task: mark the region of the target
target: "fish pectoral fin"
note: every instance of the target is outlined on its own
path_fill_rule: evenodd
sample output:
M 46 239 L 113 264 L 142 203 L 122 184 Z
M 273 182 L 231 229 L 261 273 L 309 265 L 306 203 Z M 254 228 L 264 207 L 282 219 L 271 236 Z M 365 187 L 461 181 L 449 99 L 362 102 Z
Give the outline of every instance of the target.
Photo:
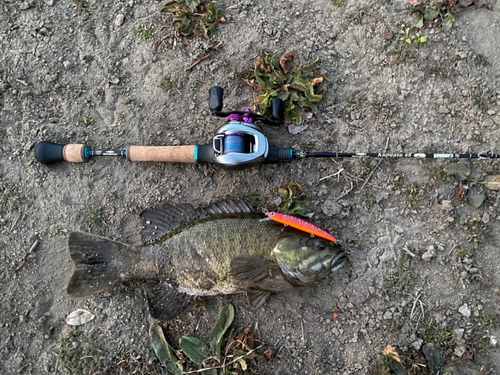
M 251 308 L 255 309 L 259 308 L 266 302 L 269 297 L 271 293 L 267 291 L 256 291 L 254 292 L 247 292 L 247 297 L 248 297 Z
M 242 280 L 258 281 L 270 276 L 274 273 L 272 272 L 276 267 L 276 263 L 270 260 L 258 257 L 252 256 L 244 256 L 242 257 L 236 257 L 231 260 L 231 272 L 233 276 Z
M 159 320 L 168 321 L 173 319 L 183 311 L 194 299 L 194 297 L 185 293 L 181 292 L 171 285 L 164 283 L 157 283 L 152 282 L 145 284 L 144 288 L 146 293 L 150 312 L 152 317 Z

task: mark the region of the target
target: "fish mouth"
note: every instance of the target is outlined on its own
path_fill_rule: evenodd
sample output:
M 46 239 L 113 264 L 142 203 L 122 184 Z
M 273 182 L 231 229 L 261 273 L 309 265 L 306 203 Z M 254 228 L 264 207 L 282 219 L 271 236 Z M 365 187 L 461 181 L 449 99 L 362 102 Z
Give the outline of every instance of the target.
M 347 258 L 345 252 L 340 252 L 329 260 L 322 263 L 318 263 L 316 269 L 311 272 L 303 272 L 298 269 L 293 269 L 287 266 L 281 259 L 277 259 L 279 265 L 286 278 L 294 285 L 305 285 L 319 280 L 325 277 L 330 277 L 339 271 L 347 262 Z M 325 273 L 329 271 L 329 274 Z
M 347 258 L 345 252 L 341 252 L 335 256 L 331 261 L 329 266 L 330 272 L 328 276 L 330 277 L 339 271 L 347 262 Z

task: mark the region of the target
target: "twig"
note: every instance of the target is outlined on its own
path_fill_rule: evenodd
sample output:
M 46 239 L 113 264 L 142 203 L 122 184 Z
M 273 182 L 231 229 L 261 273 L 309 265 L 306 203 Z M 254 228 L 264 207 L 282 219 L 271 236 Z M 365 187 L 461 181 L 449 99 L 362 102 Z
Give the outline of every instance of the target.
M 416 255 L 409 250 L 405 245 L 403 249 L 408 255 L 410 255 L 412 257 L 416 257 Z
M 58 373 L 58 369 L 60 360 L 59 359 L 59 355 L 57 355 L 57 357 L 54 373 L 57 375 Z
M 187 68 L 186 71 L 190 71 L 192 69 L 197 65 L 202 62 L 202 61 L 207 59 L 210 58 L 211 54 L 212 53 L 208 53 L 207 55 L 200 59 L 196 61 Z M 218 48 L 222 43 L 222 40 L 218 45 L 214 47 L 209 49 L 211 51 L 217 50 Z
M 204 60 L 209 58 L 211 55 L 211 53 L 208 54 L 202 58 L 198 60 L 192 64 L 187 68 L 186 67 L 186 71 L 190 71 L 192 69 L 197 65 Z
M 20 212 L 19 214 L 11 227 L 9 231 L 10 234 L 21 217 L 22 215 Z
M 305 342 L 304 331 L 304 321 L 305 320 L 301 319 L 301 325 L 302 336 L 301 338 L 302 344 L 303 346 Z
M 349 190 L 343 192 L 340 196 L 335 199 L 337 201 L 341 198 L 348 195 L 353 189 L 353 183 L 351 178 L 346 174 L 347 178 L 346 178 L 350 183 L 350 189 L 347 189 Z
M 360 190 L 357 191 L 356 194 L 359 194 L 364 188 L 372 176 L 379 166 L 383 159 L 384 158 L 381 158 L 375 167 L 371 172 L 365 181 L 360 189 Z M 386 146 L 385 147 L 384 154 L 385 154 L 388 148 L 389 140 L 389 138 L 387 138 Z
M 319 179 L 318 182 L 324 180 L 338 175 L 344 171 L 344 170 L 342 167 L 339 171 L 331 175 L 326 176 Z
M 451 249 L 448 254 L 449 256 L 451 254 L 453 250 L 457 247 L 456 243 Z
M 216 366 L 208 368 L 204 368 L 186 372 L 183 374 L 199 373 L 210 370 L 214 369 L 218 369 L 225 368 L 227 367 L 248 355 L 264 346 L 263 345 L 259 345 L 259 346 L 244 354 L 234 359 L 226 364 L 220 366 Z
M 470 117 L 462 110 L 461 109 L 461 113 L 467 118 L 469 122 L 471 121 Z
M 389 26 L 385 21 L 385 20 L 380 17 L 370 13 L 366 13 L 367 15 L 375 18 L 384 24 L 388 31 L 388 34 L 387 34 L 385 39 L 387 40 L 391 40 L 393 37 L 393 33 Z
M 28 256 L 35 250 L 39 243 L 39 242 L 38 238 L 32 245 L 29 250 L 24 256 L 19 266 L 15 269 L 15 273 L 16 273 L 26 264 Z

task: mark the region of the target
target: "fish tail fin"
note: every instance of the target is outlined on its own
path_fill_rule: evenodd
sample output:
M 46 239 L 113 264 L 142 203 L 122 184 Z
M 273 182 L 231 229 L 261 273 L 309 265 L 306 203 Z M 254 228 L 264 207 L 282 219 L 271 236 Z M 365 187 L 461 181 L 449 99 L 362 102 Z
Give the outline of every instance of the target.
M 70 255 L 75 265 L 75 270 L 69 282 L 67 289 L 68 294 L 72 296 L 81 297 L 88 296 L 100 292 L 112 289 L 123 281 L 122 272 L 123 266 L 130 263 L 131 256 L 134 252 L 132 246 L 92 234 L 79 232 L 70 233 L 68 242 Z

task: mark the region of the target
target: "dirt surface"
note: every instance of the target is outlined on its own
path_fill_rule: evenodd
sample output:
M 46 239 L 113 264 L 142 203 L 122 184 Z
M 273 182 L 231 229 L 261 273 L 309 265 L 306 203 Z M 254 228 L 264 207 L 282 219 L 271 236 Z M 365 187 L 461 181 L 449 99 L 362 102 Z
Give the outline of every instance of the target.
M 206 339 L 222 307 L 229 302 L 236 306 L 235 326 L 241 329 L 258 324 L 263 341 L 277 352 L 277 358 L 258 367 L 263 374 L 369 374 L 379 360 L 383 349 L 389 343 L 415 364 L 412 374 L 425 373 L 422 346 L 427 342 L 440 342 L 448 349 L 447 360 L 473 359 L 489 374 L 499 373 L 500 354 L 491 337 L 500 335 L 494 323 L 500 311 L 500 201 L 498 192 L 487 190 L 485 202 L 477 209 L 459 199 L 459 182 L 454 177 L 444 180 L 441 170 L 450 161 L 407 159 L 324 159 L 298 161 L 229 172 L 215 166 L 150 163 L 134 163 L 121 158 L 93 158 L 89 163 L 43 166 L 34 159 L 34 144 L 43 140 L 70 143 L 86 142 L 95 149 L 123 149 L 129 145 L 173 145 L 208 144 L 223 120 L 213 118 L 208 111 L 208 89 L 217 84 L 225 89 L 224 110 L 251 107 L 255 94 L 243 80 L 261 50 L 277 53 L 297 51 L 296 64 L 306 64 L 319 56 L 319 68 L 329 79 L 323 86 L 319 112 L 300 135 L 290 135 L 285 127 L 263 130 L 274 145 L 307 151 L 468 153 L 499 149 L 500 121 L 500 7 L 492 0 L 493 8 L 463 11 L 449 32 L 428 25 L 419 32 L 428 38 L 427 46 L 411 46 L 412 55 L 399 62 L 388 51 L 414 19 L 407 9 L 408 1 L 348 1 L 340 9 L 328 1 L 220 0 L 217 4 L 228 20 L 219 26 L 216 40 L 192 38 L 173 41 L 170 16 L 159 12 L 162 1 L 88 1 L 83 9 L 70 0 L 0 1 L 0 190 L 2 194 L 0 209 L 0 369 L 2 374 L 84 373 L 88 374 L 163 373 L 149 342 L 148 329 L 151 322 L 141 287 L 130 285 L 85 300 L 72 299 L 65 292 L 74 267 L 68 255 L 67 238 L 70 231 L 87 231 L 132 244 L 140 244 L 139 212 L 164 201 L 205 205 L 227 198 L 241 198 L 250 193 L 261 193 L 277 208 L 279 188 L 298 182 L 305 188 L 309 210 L 320 217 L 314 222 L 338 236 L 349 255 L 350 263 L 332 278 L 313 286 L 271 297 L 261 310 L 251 311 L 244 295 L 206 298 L 206 308 L 182 315 L 169 325 L 181 331 L 167 333 L 167 339 L 176 341 L 180 332 Z M 467 186 L 480 186 L 486 176 L 498 173 L 500 162 L 493 160 L 462 161 L 471 171 Z M 96 319 L 78 328 L 84 335 L 71 341 L 75 329 L 65 324 L 64 318 L 79 307 L 93 311 Z M 70 370 L 65 364 L 69 352 L 79 350 L 82 368 Z M 153 24 L 156 34 L 148 42 L 135 32 L 137 27 Z M 220 48 L 188 73 L 186 68 L 221 42 Z M 367 12 L 383 18 L 394 32 L 393 40 L 386 40 L 387 28 Z M 161 85 L 168 74 L 175 87 L 167 92 Z M 40 244 L 26 256 L 37 239 Z M 25 257 L 24 267 L 15 271 Z

